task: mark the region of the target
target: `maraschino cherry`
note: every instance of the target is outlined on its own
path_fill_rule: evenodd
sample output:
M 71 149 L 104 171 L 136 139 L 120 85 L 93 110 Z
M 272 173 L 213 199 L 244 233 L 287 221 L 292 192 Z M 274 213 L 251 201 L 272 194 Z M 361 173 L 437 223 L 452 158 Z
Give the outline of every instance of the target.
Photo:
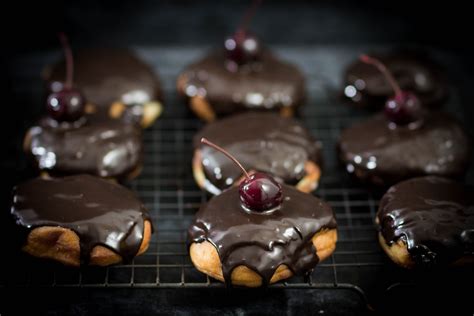
M 62 44 L 66 62 L 66 79 L 63 85 L 56 84 L 57 88 L 53 88 L 47 99 L 47 103 L 46 105 L 50 116 L 54 119 L 61 122 L 63 121 L 72 122 L 77 120 L 83 116 L 85 109 L 85 98 L 79 90 L 73 87 L 73 59 L 72 52 L 67 39 L 63 33 L 59 33 L 59 38 Z
M 255 61 L 259 59 L 261 52 L 261 44 L 258 38 L 246 30 L 249 24 L 262 0 L 255 0 L 244 16 L 237 31 L 233 35 L 226 37 L 224 44 L 227 60 L 227 68 L 231 71 L 236 71 L 239 65 L 241 65 Z
M 267 174 L 259 172 L 253 174 L 249 174 L 242 165 L 238 162 L 236 158 L 234 157 L 221 147 L 211 142 L 204 138 L 201 138 L 201 143 L 205 144 L 219 151 L 225 155 L 230 159 L 241 169 L 245 176 L 245 180 L 240 183 L 239 188 L 239 194 L 242 205 L 245 210 L 262 213 L 268 213 L 278 208 L 281 204 L 283 199 L 281 186 L 274 178 Z
M 410 92 L 402 90 L 392 74 L 381 61 L 373 57 L 366 55 L 361 55 L 360 60 L 365 63 L 375 66 L 385 77 L 394 91 L 394 96 L 389 98 L 386 102 L 384 111 L 387 118 L 392 122 L 400 126 L 405 126 L 414 124 L 417 125 L 422 122 L 423 116 L 423 110 L 420 102 L 416 95 Z

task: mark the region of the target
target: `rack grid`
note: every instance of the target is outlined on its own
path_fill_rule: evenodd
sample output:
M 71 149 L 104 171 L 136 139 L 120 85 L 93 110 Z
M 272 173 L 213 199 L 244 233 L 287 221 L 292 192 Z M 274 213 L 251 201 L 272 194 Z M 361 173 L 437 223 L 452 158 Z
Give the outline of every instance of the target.
M 151 48 L 141 47 L 134 50 L 151 64 L 161 76 L 165 94 L 165 112 L 152 127 L 144 132 L 145 151 L 142 175 L 127 185 L 138 194 L 150 211 L 155 230 L 148 251 L 131 262 L 106 268 L 89 267 L 73 269 L 30 258 L 18 253 L 13 266 L 2 278 L 3 285 L 10 286 L 69 287 L 92 287 L 197 288 L 225 286 L 199 272 L 193 267 L 187 252 L 186 231 L 200 205 L 210 197 L 196 186 L 193 179 L 191 165 L 193 136 L 204 124 L 193 117 L 184 104 L 176 95 L 174 84 L 179 71 L 187 64 L 205 52 L 205 48 L 192 48 L 173 47 Z M 296 276 L 286 281 L 275 284 L 270 288 L 338 288 L 353 289 L 364 297 L 380 289 L 386 290 L 395 285 L 411 281 L 411 274 L 396 267 L 385 256 L 377 242 L 374 219 L 381 193 L 369 189 L 351 179 L 337 160 L 335 146 L 342 129 L 367 116 L 367 112 L 345 106 L 339 96 L 341 74 L 343 67 L 365 49 L 361 47 L 357 49 L 300 47 L 281 47 L 276 50 L 280 55 L 297 63 L 307 76 L 308 101 L 301 109 L 299 118 L 323 144 L 324 166 L 320 184 L 315 194 L 329 203 L 336 214 L 339 236 L 336 250 L 332 256 L 318 265 L 308 277 Z M 13 62 L 13 66 L 21 64 L 23 71 L 17 72 L 17 92 L 28 94 L 33 99 L 40 95 L 41 85 L 38 75 L 42 67 L 56 58 L 59 52 L 50 52 L 45 54 L 21 56 Z M 453 113 L 461 113 L 455 94 L 451 99 Z

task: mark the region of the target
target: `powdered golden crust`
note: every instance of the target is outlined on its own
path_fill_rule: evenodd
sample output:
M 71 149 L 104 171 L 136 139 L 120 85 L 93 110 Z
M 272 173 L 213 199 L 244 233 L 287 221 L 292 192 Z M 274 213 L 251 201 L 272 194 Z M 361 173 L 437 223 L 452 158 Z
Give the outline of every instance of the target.
M 204 121 L 208 122 L 212 122 L 216 120 L 216 114 L 211 105 L 205 97 L 200 96 L 188 97 L 189 105 L 191 109 L 196 115 L 198 117 Z M 177 81 L 177 90 L 181 95 L 185 96 L 184 87 L 186 86 L 187 80 L 186 75 L 181 75 Z M 294 117 L 294 108 L 290 107 L 282 107 L 279 112 L 282 117 Z
M 318 165 L 313 162 L 308 160 L 305 164 L 305 169 L 306 175 L 297 183 L 295 187 L 300 191 L 307 193 L 309 193 L 317 189 L 319 181 L 321 175 L 321 171 Z M 202 166 L 201 150 L 195 150 L 194 153 L 192 165 L 193 173 L 194 178 L 198 186 L 202 189 L 206 189 L 205 186 L 207 180 Z M 236 181 L 233 186 L 236 186 L 242 181 Z M 253 172 L 253 170 L 248 170 L 249 174 Z M 243 180 L 244 176 L 240 179 Z
M 208 240 L 201 243 L 192 243 L 190 247 L 190 256 L 193 263 L 198 270 L 220 281 L 224 281 L 221 262 L 217 250 Z M 320 261 L 324 260 L 334 252 L 336 246 L 337 236 L 337 232 L 335 228 L 328 230 L 323 230 L 317 233 L 312 237 L 312 241 Z M 237 285 L 251 287 L 258 287 L 262 285 L 262 278 L 256 272 L 245 266 L 241 265 L 235 268 L 231 275 L 231 281 L 233 285 Z M 280 265 L 275 272 L 269 283 L 274 283 L 292 276 L 293 274 L 286 265 Z
M 80 247 L 79 236 L 73 231 L 69 229 L 61 227 L 45 226 L 35 228 L 28 234 L 26 242 L 22 249 L 29 254 L 36 257 L 51 259 L 59 262 L 65 265 L 78 267 L 80 264 Z M 122 261 L 122 257 L 118 254 L 110 249 L 101 245 L 97 245 L 92 250 L 90 254 L 89 265 L 106 266 L 118 263 Z M 146 220 L 144 224 L 144 228 L 143 239 L 138 252 L 137 256 L 145 252 L 149 245 L 152 230 L 150 221 Z

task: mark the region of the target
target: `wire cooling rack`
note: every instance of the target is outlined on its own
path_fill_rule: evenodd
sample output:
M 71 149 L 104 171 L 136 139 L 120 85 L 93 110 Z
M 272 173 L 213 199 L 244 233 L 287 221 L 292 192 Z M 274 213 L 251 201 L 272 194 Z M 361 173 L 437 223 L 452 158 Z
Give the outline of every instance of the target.
M 180 70 L 187 64 L 205 52 L 206 48 L 137 48 L 136 52 L 152 65 L 161 77 L 165 93 L 165 113 L 154 125 L 144 133 L 145 153 L 142 175 L 127 185 L 137 193 L 150 210 L 155 230 L 148 251 L 130 263 L 104 268 L 89 268 L 73 269 L 15 254 L 14 266 L 1 279 L 3 286 L 54 287 L 104 287 L 187 288 L 224 287 L 222 283 L 214 280 L 197 271 L 191 263 L 186 247 L 186 231 L 200 205 L 208 199 L 207 195 L 198 189 L 193 180 L 191 165 L 193 134 L 204 125 L 192 116 L 175 92 L 175 80 Z M 270 286 L 274 288 L 342 288 L 357 291 L 363 298 L 413 281 L 413 274 L 399 269 L 388 260 L 378 245 L 374 223 L 380 192 L 374 192 L 353 181 L 337 161 L 335 146 L 342 129 L 365 117 L 369 113 L 344 106 L 339 96 L 341 75 L 345 65 L 367 49 L 366 48 L 322 47 L 281 47 L 276 50 L 280 55 L 298 64 L 307 76 L 308 99 L 305 107 L 301 109 L 300 118 L 316 137 L 323 142 L 324 167 L 320 185 L 315 194 L 329 203 L 336 214 L 338 225 L 338 241 L 335 253 L 317 266 L 309 277 L 296 276 L 286 281 Z M 59 56 L 57 51 L 44 54 L 20 57 L 11 64 L 22 71 L 17 71 L 17 91 L 38 99 L 41 94 L 40 72 L 42 67 Z M 463 112 L 454 89 L 448 109 L 462 118 Z M 448 57 L 439 54 L 440 59 L 450 62 Z

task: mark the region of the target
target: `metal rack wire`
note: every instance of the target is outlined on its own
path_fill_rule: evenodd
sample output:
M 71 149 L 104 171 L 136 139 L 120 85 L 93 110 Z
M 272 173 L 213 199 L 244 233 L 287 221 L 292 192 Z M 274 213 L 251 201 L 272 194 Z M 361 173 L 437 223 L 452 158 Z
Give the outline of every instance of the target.
M 155 67 L 164 83 L 166 111 L 154 126 L 144 132 L 145 155 L 142 175 L 128 185 L 140 196 L 150 210 L 155 229 L 148 251 L 128 264 L 117 265 L 107 268 L 90 268 L 72 269 L 22 256 L 15 261 L 15 268 L 11 269 L 3 281 L 10 286 L 83 287 L 141 287 L 145 288 L 224 287 L 222 283 L 213 280 L 196 270 L 189 259 L 186 243 L 186 230 L 199 206 L 208 199 L 208 195 L 198 189 L 193 180 L 191 167 L 192 147 L 192 137 L 203 124 L 193 117 L 175 94 L 174 86 L 175 78 L 183 66 L 203 53 L 204 49 L 164 48 L 141 48 L 136 51 Z M 342 105 L 337 93 L 342 67 L 355 57 L 364 48 L 348 50 L 337 48 L 316 49 L 283 47 L 277 50 L 283 56 L 296 62 L 306 72 L 309 98 L 301 113 L 301 119 L 316 137 L 322 141 L 324 146 L 324 170 L 319 188 L 315 194 L 328 202 L 333 208 L 337 217 L 339 238 L 336 251 L 330 258 L 318 265 L 309 277 L 297 276 L 272 286 L 276 288 L 349 288 L 360 292 L 362 296 L 379 288 L 387 289 L 392 283 L 405 281 L 410 278 L 402 272 L 387 274 L 386 270 L 399 271 L 384 255 L 377 242 L 374 220 L 380 195 L 352 181 L 338 163 L 335 151 L 335 144 L 342 129 L 363 117 L 366 113 Z M 55 58 L 56 52 L 39 56 L 28 56 L 18 60 L 27 71 L 18 73 L 19 90 L 25 91 L 38 83 L 37 75 L 43 65 Z M 451 102 L 456 102 L 455 95 Z

